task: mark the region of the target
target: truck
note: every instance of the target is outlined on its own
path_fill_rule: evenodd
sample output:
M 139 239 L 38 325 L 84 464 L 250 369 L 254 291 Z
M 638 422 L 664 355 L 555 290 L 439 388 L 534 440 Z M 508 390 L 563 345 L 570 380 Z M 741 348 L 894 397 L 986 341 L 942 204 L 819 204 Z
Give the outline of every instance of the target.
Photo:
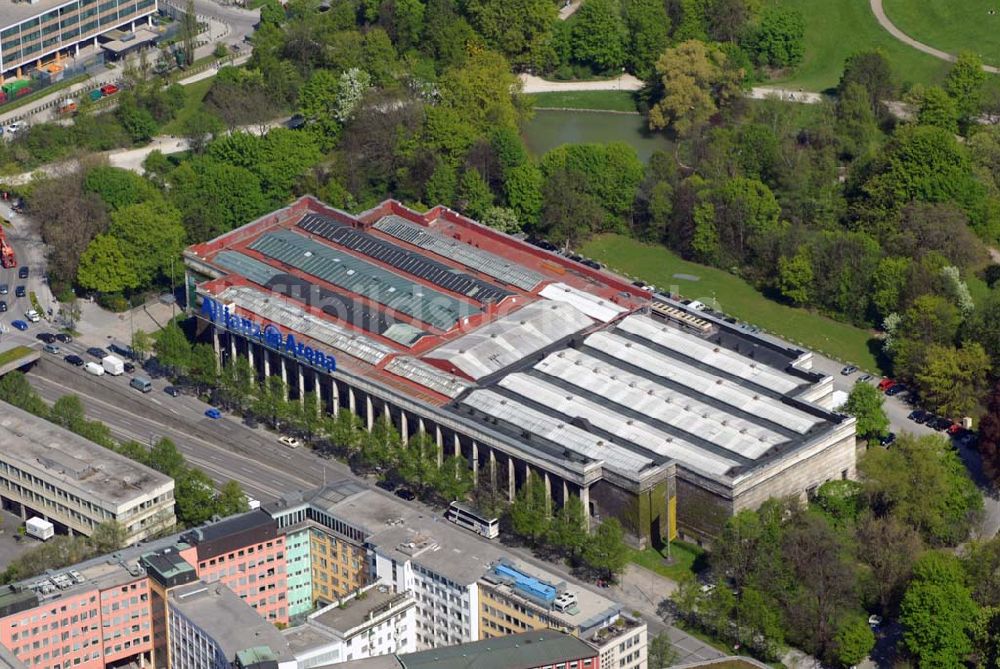
M 68 98 L 61 101 L 59 105 L 59 113 L 67 115 L 75 113 L 77 110 L 77 105 L 76 101 L 72 98 Z
M 54 536 L 54 525 L 50 522 L 38 517 L 29 518 L 25 523 L 25 528 L 26 534 L 42 541 L 46 541 Z
M 3 230 L 0 228 L 0 264 L 2 267 L 7 269 L 17 267 L 16 257 L 12 246 L 6 240 Z
M 116 356 L 114 355 L 108 355 L 102 359 L 102 365 L 106 373 L 113 376 L 123 375 L 124 371 L 124 361 Z

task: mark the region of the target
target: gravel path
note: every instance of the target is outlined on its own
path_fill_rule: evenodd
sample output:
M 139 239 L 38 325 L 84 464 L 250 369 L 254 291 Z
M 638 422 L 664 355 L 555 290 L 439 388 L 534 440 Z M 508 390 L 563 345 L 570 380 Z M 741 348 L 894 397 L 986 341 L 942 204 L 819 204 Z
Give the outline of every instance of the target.
M 559 82 L 549 81 L 533 75 L 521 74 L 520 78 L 522 82 L 524 93 L 562 92 L 569 91 L 595 91 L 610 90 L 635 91 L 640 89 L 644 85 L 643 81 L 629 74 L 625 74 L 621 77 L 609 80 L 591 81 L 571 81 Z
M 940 59 L 952 62 L 956 61 L 956 56 L 952 54 L 930 46 L 908 36 L 893 24 L 884 11 L 883 0 L 869 0 L 871 9 L 879 24 L 895 38 L 911 47 Z M 984 65 L 984 71 L 996 74 L 1000 72 L 1000 68 Z

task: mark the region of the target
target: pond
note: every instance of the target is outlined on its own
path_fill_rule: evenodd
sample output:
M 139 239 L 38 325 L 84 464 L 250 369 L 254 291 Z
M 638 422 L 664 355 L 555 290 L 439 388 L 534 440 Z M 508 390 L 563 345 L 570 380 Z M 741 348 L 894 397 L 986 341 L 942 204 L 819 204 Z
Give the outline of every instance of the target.
M 652 134 L 647 130 L 645 117 L 635 114 L 619 114 L 603 112 L 579 112 L 555 110 L 536 110 L 535 116 L 524 128 L 523 135 L 529 150 L 536 155 L 540 155 L 562 144 L 621 141 L 629 144 L 635 148 L 640 159 L 646 163 L 655 150 L 673 150 L 673 144 L 660 133 Z

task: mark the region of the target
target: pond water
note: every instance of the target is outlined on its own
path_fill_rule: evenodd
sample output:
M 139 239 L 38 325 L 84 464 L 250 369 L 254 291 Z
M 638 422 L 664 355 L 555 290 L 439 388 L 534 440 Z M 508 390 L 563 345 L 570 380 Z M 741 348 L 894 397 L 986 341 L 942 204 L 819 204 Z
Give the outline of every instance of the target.
M 634 146 L 641 161 L 647 162 L 655 150 L 673 150 L 673 144 L 660 133 L 653 134 L 647 130 L 645 117 L 635 114 L 619 114 L 600 112 L 579 112 L 552 110 L 536 110 L 535 116 L 524 128 L 523 135 L 529 150 L 536 155 L 540 155 L 561 144 L 622 141 Z

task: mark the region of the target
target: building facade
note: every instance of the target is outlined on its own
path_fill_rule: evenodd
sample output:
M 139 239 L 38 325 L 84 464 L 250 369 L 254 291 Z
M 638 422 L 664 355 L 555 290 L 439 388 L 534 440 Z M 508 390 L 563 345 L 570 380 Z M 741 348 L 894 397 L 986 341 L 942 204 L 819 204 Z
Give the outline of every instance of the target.
M 601 660 L 600 655 L 592 646 L 574 637 L 552 630 L 519 634 L 506 637 L 474 642 L 398 656 L 399 663 L 405 669 L 467 669 L 472 666 L 478 669 L 598 669 L 605 667 Z
M 40 68 L 43 62 L 59 53 L 63 55 L 75 55 L 86 42 L 97 44 L 97 36 L 117 28 L 134 28 L 137 23 L 148 23 L 150 17 L 157 12 L 157 0 L 37 0 L 33 2 L 7 2 L 0 14 L 0 71 L 4 76 L 19 75 L 26 69 Z
M 171 478 L 7 403 L 0 402 L 0 442 L 6 446 L 0 450 L 0 502 L 4 508 L 20 515 L 22 519 L 41 517 L 55 524 L 57 531 L 90 535 L 99 524 L 113 521 L 121 524 L 126 534 L 125 544 L 131 544 L 168 529 L 176 523 L 174 512 L 174 483 Z
M 288 616 L 293 620 L 310 613 L 315 607 L 313 597 L 313 571 L 311 555 L 311 533 L 309 528 L 303 525 L 296 529 L 284 531 L 286 552 Z

